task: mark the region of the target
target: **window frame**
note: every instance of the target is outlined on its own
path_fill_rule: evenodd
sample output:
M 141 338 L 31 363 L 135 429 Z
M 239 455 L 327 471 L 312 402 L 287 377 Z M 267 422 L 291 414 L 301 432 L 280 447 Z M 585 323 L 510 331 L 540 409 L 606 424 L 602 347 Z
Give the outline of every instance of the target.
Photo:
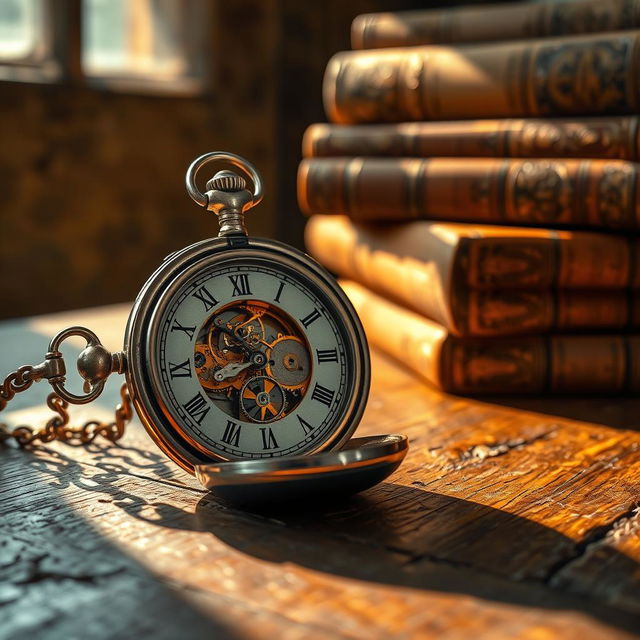
M 137 73 L 113 72 L 89 74 L 83 69 L 82 52 L 82 0 L 40 0 L 43 19 L 42 43 L 38 51 L 21 58 L 0 58 L 0 81 L 24 83 L 81 85 L 98 90 L 134 94 L 148 94 L 190 97 L 203 94 L 210 84 L 211 70 L 211 7 L 209 2 L 191 2 L 190 11 L 186 11 L 185 30 L 194 36 L 184 39 L 184 55 L 187 62 L 187 71 L 181 75 L 169 78 Z M 181 0 L 186 4 L 190 0 Z
M 63 34 L 68 34 L 70 14 L 68 5 L 74 4 L 66 0 L 58 0 L 65 10 L 58 12 L 54 11 L 53 4 L 43 0 L 39 0 L 43 23 L 41 37 L 37 50 L 20 58 L 5 58 L 0 56 L 0 80 L 17 82 L 38 83 L 59 82 L 63 77 L 68 57 L 66 47 L 62 47 L 64 41 Z

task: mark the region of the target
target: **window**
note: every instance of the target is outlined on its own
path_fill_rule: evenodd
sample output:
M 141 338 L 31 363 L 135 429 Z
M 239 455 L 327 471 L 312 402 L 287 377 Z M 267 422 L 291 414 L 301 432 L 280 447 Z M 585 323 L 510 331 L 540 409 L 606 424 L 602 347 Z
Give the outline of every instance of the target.
M 96 78 L 128 79 L 132 82 L 144 80 L 167 81 L 185 81 L 198 75 L 197 61 L 194 48 L 189 43 L 202 32 L 202 28 L 192 20 L 201 12 L 203 3 L 195 0 L 83 0 L 83 35 L 82 59 L 84 74 Z
M 49 0 L 0 0 L 0 79 L 44 82 L 72 80 L 95 86 L 119 90 L 177 92 L 194 92 L 201 89 L 206 56 L 202 55 L 206 37 L 208 3 L 194 0 L 56 0 L 55 4 Z
M 0 59 L 9 61 L 23 61 L 35 59 L 38 55 L 42 39 L 42 6 L 40 0 L 0 0 Z
M 0 80 L 14 80 L 31 82 L 52 81 L 59 77 L 59 65 L 49 57 L 52 42 L 46 24 L 49 13 L 47 5 L 41 0 L 0 0 Z

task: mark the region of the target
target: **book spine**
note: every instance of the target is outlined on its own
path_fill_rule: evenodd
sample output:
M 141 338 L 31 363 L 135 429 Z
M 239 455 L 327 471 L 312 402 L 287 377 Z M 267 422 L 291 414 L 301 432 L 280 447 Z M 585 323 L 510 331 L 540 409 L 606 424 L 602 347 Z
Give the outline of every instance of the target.
M 640 320 L 638 316 L 639 296 L 622 291 L 601 292 L 500 290 L 496 291 L 472 291 L 455 288 L 450 293 L 450 310 L 451 324 L 447 327 L 452 334 L 463 337 L 492 337 L 523 334 L 538 334 L 555 332 L 618 331 L 637 329 Z M 405 296 L 396 299 L 433 319 L 427 308 L 418 308 L 413 297 Z M 379 290 L 383 295 L 389 292 Z
M 461 42 L 509 40 L 622 30 L 640 27 L 640 3 L 636 0 L 575 0 L 571 2 L 514 3 L 505 5 L 365 14 L 356 17 L 352 24 L 351 33 L 352 48 L 357 49 L 377 48 Z
M 640 239 L 625 236 L 582 232 L 571 233 L 548 231 L 548 237 L 528 237 L 506 236 L 486 237 L 465 237 L 459 239 L 455 260 L 452 265 L 453 281 L 471 289 L 485 290 L 496 289 L 543 289 L 547 288 L 576 289 L 622 289 L 640 286 L 639 266 L 635 256 L 640 255 Z
M 638 133 L 640 120 L 637 116 L 576 119 L 514 119 L 363 125 L 347 125 L 313 124 L 306 130 L 303 141 L 303 156 L 310 157 L 370 156 L 415 157 L 495 157 L 623 159 L 634 161 L 638 159 Z
M 578 393 L 610 394 L 639 391 L 640 387 L 638 372 L 638 360 L 640 356 L 640 336 L 603 335 L 599 336 L 571 336 L 529 337 L 516 340 L 505 339 L 492 341 L 451 339 L 444 350 L 440 366 L 442 372 L 441 387 L 450 392 L 473 395 L 497 394 Z
M 637 392 L 640 388 L 640 336 L 605 335 L 593 336 L 528 336 L 516 338 L 476 339 L 462 339 L 448 336 L 444 329 L 412 312 L 378 296 L 361 286 L 348 282 L 343 285 L 361 319 L 371 345 L 393 357 L 431 383 L 448 392 L 473 395 L 494 394 L 583 393 L 608 393 Z
M 619 33 L 455 47 L 432 46 L 340 52 L 331 59 L 326 69 L 323 88 L 325 108 L 330 120 L 337 123 L 390 122 L 524 116 L 621 114 L 638 112 L 640 108 L 638 51 L 639 31 L 624 31 Z
M 389 277 L 394 282 L 412 281 L 416 287 L 433 289 L 436 281 L 444 286 L 449 280 L 459 289 L 493 290 L 499 289 L 538 290 L 560 288 L 604 290 L 640 287 L 639 265 L 635 257 L 640 254 L 640 238 L 585 232 L 569 232 L 503 227 L 479 227 L 475 225 L 417 222 L 392 225 L 361 225 L 352 223 L 347 217 L 315 215 L 309 220 L 305 232 L 305 239 L 308 250 L 330 268 L 360 282 L 368 276 L 380 282 Z
M 448 278 L 448 269 L 390 252 L 372 251 L 365 245 L 358 245 L 355 238 L 330 225 L 328 233 L 318 232 L 318 225 L 313 223 L 307 236 L 307 248 L 319 261 L 342 277 L 348 278 L 419 313 L 443 326 L 453 335 L 484 337 L 507 335 L 546 333 L 554 331 L 621 330 L 636 328 L 640 320 L 640 295 L 623 291 L 532 291 L 515 289 L 480 291 L 467 289 L 453 278 Z
M 356 221 L 390 221 L 424 219 L 496 224 L 514 224 L 528 226 L 573 227 L 630 230 L 639 229 L 638 164 L 623 161 L 585 160 L 532 160 L 460 159 L 312 158 L 301 161 L 298 176 L 298 198 L 301 209 L 307 214 L 348 214 Z

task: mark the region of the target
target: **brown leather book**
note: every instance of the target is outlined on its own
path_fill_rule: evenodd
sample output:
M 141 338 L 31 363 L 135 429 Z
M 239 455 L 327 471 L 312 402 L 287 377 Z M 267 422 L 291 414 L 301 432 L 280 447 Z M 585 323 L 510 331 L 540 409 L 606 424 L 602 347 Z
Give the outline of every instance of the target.
M 604 393 L 640 392 L 640 335 L 530 336 L 514 338 L 474 339 L 452 337 L 444 327 L 379 296 L 354 282 L 343 282 L 342 286 L 353 303 L 362 321 L 370 344 L 393 357 L 430 383 L 448 392 L 473 395 L 492 394 L 587 393 Z
M 541 263 L 540 249 L 545 244 L 554 251 L 552 235 L 527 238 L 527 234 L 499 237 L 501 229 L 482 238 L 482 229 L 475 238 L 469 229 L 466 236 L 452 225 L 427 225 L 418 223 L 374 230 L 354 227 L 344 218 L 314 216 L 306 227 L 306 244 L 310 253 L 329 269 L 413 310 L 438 323 L 450 333 L 459 336 L 496 336 L 571 331 L 625 330 L 640 327 L 640 293 L 621 290 L 555 290 L 472 288 L 467 285 L 478 281 L 484 268 L 502 278 L 509 269 L 521 267 L 532 255 L 528 248 L 538 252 L 538 258 L 528 265 L 532 277 L 550 278 L 554 258 L 561 260 L 563 254 L 552 256 L 548 266 Z M 624 238 L 597 237 L 589 239 L 578 251 L 585 250 L 581 257 L 573 256 L 583 263 L 584 271 L 573 275 L 585 285 L 590 272 L 603 283 L 607 270 L 613 283 L 620 264 L 613 265 L 621 257 L 623 261 L 632 260 Z M 475 239 L 490 247 L 492 241 L 514 249 L 514 253 L 504 259 L 494 254 L 492 267 L 477 259 L 479 245 L 468 251 Z M 599 260 L 591 252 L 601 238 L 600 249 L 607 251 Z M 622 250 L 622 256 L 611 253 L 617 248 Z M 595 264 L 588 264 L 588 258 L 597 259 Z M 461 239 L 463 257 L 458 253 Z M 574 261 L 573 270 L 581 270 Z M 539 265 L 541 274 L 534 272 Z M 566 263 L 568 273 L 573 269 Z
M 640 27 L 640 2 L 636 0 L 575 0 L 571 2 L 560 2 L 553 0 L 545 2 L 523 2 L 498 5 L 459 7 L 440 9 L 364 14 L 356 17 L 352 24 L 351 33 L 352 48 L 357 49 L 409 46 L 433 44 L 509 40 L 613 31 Z
M 317 216 L 310 217 L 306 229 L 306 243 L 312 254 L 336 271 L 360 282 L 365 273 L 378 280 L 436 283 L 446 292 L 454 288 L 483 290 L 506 289 L 611 289 L 640 288 L 640 237 L 577 231 L 555 231 L 543 229 L 474 225 L 462 223 L 436 223 L 421 221 L 398 224 L 370 225 L 354 223 L 346 216 Z
M 637 116 L 621 116 L 569 119 L 513 119 L 400 123 L 394 124 L 349 125 L 313 124 L 306 130 L 303 140 L 303 156 L 308 157 L 372 156 L 421 157 L 497 157 L 622 159 L 636 161 L 639 157 L 639 142 L 638 135 L 640 120 Z
M 344 124 L 363 122 L 391 122 L 525 116 L 622 114 L 639 112 L 640 31 L 625 31 L 616 33 L 463 46 L 458 47 L 434 45 L 429 46 L 340 52 L 329 61 L 325 74 L 323 92 L 326 111 L 331 121 Z
M 618 160 L 535 159 L 531 160 L 472 158 L 311 158 L 301 161 L 298 174 L 298 199 L 301 209 L 307 214 L 348 214 L 356 221 L 391 221 L 419 219 L 530 226 L 569 227 L 632 230 L 640 228 L 640 198 L 638 164 Z

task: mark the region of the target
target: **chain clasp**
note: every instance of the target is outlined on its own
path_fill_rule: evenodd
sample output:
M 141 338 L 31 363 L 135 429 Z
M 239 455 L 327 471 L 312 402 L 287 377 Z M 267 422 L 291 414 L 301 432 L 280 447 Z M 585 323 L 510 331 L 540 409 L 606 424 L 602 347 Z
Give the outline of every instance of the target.
M 45 379 L 49 382 L 58 396 L 72 404 L 86 404 L 98 398 L 103 391 L 105 382 L 111 373 L 123 373 L 126 366 L 123 352 L 110 353 L 101 343 L 95 333 L 85 327 L 73 326 L 60 331 L 51 341 L 44 362 L 31 368 L 29 376 L 33 382 Z M 68 337 L 78 336 L 86 339 L 87 345 L 78 357 L 77 364 L 78 372 L 84 380 L 84 395 L 77 395 L 67 390 L 64 385 L 66 380 L 66 366 L 60 349 L 61 345 Z

